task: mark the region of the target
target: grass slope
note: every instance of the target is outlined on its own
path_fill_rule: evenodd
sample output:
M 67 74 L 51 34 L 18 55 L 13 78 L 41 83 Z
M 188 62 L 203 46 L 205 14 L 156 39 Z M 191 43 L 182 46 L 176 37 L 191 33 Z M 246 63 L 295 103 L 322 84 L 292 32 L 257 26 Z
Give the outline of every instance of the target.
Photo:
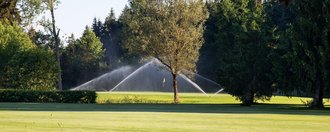
M 308 109 L 301 104 L 300 98 L 274 97 L 272 101 L 262 105 L 257 105 L 250 107 L 240 107 L 235 99 L 228 95 L 217 95 L 213 97 L 209 97 L 199 94 L 181 94 L 181 99 L 183 104 L 178 105 L 166 104 L 44 104 L 22 103 L 0 103 L 0 125 L 1 131 L 99 131 L 181 131 L 223 131 L 227 132 L 236 131 L 252 132 L 257 131 L 275 131 L 293 131 L 300 132 L 309 131 L 313 132 L 330 130 L 330 109 L 320 110 L 314 110 Z M 172 98 L 172 94 L 162 93 L 99 93 L 98 101 L 102 103 L 109 102 L 117 102 L 132 101 L 136 103 L 142 103 L 139 100 L 155 103 L 164 103 L 171 102 Z M 304 101 L 309 99 L 302 98 Z

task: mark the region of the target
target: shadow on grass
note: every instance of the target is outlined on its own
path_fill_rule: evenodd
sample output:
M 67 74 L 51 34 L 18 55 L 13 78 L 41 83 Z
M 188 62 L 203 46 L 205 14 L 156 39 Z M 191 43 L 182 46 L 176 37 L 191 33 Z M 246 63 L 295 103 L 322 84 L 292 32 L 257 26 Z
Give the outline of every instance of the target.
M 237 104 L 181 104 L 177 105 L 171 104 L 56 104 L 48 103 L 44 104 L 38 103 L 0 103 L 0 111 L 54 111 L 77 112 L 166 112 L 189 113 L 211 113 L 234 114 L 279 114 L 302 115 L 311 115 L 330 116 L 330 109 L 328 105 L 326 109 L 312 109 L 308 108 L 303 105 L 298 105 L 276 104 L 260 104 L 248 107 L 241 106 Z

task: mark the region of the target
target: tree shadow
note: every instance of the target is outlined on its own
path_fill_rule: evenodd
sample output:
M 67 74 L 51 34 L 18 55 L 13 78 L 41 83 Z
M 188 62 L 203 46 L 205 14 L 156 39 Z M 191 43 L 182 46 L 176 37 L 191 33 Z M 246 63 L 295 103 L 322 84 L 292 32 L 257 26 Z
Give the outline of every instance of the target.
M 0 111 L 54 111 L 77 112 L 162 112 L 191 113 L 200 113 L 235 114 L 278 114 L 301 115 L 309 115 L 330 116 L 330 105 L 323 109 L 311 109 L 303 105 L 281 104 L 260 104 L 249 107 L 241 106 L 238 104 L 68 104 L 46 103 L 45 104 L 39 103 L 0 103 Z

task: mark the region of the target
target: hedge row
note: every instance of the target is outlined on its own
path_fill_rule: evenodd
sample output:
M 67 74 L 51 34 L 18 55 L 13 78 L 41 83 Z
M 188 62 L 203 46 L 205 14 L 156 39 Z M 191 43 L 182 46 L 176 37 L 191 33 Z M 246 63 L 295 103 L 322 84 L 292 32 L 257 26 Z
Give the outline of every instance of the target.
M 95 103 L 96 97 L 97 97 L 96 92 L 92 91 L 41 91 L 21 90 L 0 90 L 0 102 L 23 102 L 44 103 Z

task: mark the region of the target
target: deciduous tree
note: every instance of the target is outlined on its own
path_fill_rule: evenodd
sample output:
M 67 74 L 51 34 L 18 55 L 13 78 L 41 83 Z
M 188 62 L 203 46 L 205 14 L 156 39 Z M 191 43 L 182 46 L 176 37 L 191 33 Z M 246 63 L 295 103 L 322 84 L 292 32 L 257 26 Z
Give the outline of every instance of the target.
M 179 103 L 178 89 L 177 84 L 177 78 L 182 70 L 194 70 L 199 54 L 199 50 L 202 45 L 203 41 L 204 23 L 208 16 L 208 13 L 205 4 L 202 0 L 159 0 L 155 1 L 145 0 L 132 0 L 130 3 L 130 8 L 127 16 L 122 16 L 123 23 L 126 27 L 125 40 L 126 48 L 132 52 L 138 52 L 145 55 L 155 57 L 167 67 L 172 74 L 173 80 L 174 102 Z

